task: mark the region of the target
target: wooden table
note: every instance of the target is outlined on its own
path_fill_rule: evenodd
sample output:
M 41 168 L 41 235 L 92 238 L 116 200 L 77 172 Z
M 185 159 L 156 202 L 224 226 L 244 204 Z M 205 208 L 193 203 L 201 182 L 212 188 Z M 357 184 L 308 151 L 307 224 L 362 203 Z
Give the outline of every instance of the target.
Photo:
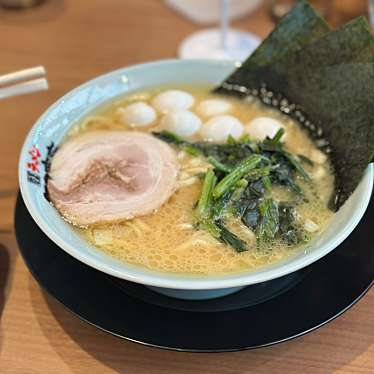
M 195 354 L 164 351 L 126 342 L 105 334 L 83 323 L 45 295 L 30 275 L 18 253 L 13 227 L 13 211 L 17 189 L 17 159 L 24 137 L 38 116 L 61 95 L 82 82 L 113 69 L 145 61 L 174 57 L 178 45 L 183 38 L 199 27 L 182 18 L 157 0 L 48 0 L 42 7 L 24 11 L 0 11 L 0 74 L 22 68 L 42 64 L 46 66 L 51 87 L 48 92 L 0 101 L 0 352 L 0 373 L 30 374 L 35 373 L 216 373 L 374 373 L 374 288 L 361 301 L 343 316 L 317 331 L 296 340 L 261 350 L 219 354 Z M 238 27 L 253 31 L 264 37 L 272 27 L 264 9 L 260 9 L 254 14 L 234 24 Z M 1 295 L 5 286 L 5 298 Z

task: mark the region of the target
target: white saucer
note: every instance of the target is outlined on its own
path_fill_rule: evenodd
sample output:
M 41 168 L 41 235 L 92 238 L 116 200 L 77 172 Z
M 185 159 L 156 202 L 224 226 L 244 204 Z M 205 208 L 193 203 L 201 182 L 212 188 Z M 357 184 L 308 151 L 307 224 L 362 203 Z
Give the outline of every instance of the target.
M 219 28 L 209 28 L 189 35 L 181 44 L 178 51 L 178 57 L 185 59 L 207 58 L 212 59 L 224 59 L 238 61 L 242 61 L 250 55 L 257 47 L 261 41 L 258 37 L 250 33 L 232 29 L 229 29 L 227 35 L 227 47 L 224 51 L 221 46 L 221 36 Z

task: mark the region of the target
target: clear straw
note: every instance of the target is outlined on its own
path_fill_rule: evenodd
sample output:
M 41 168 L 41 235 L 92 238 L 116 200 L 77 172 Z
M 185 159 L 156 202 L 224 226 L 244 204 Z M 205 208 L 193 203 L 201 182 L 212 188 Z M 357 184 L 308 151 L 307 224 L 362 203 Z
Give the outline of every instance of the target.
M 371 26 L 374 30 L 374 0 L 370 0 L 368 1 L 369 17 L 371 25 Z
M 225 51 L 227 50 L 227 38 L 229 23 L 229 0 L 220 0 L 220 8 L 221 18 L 220 22 L 221 36 L 221 46 L 224 52 Z

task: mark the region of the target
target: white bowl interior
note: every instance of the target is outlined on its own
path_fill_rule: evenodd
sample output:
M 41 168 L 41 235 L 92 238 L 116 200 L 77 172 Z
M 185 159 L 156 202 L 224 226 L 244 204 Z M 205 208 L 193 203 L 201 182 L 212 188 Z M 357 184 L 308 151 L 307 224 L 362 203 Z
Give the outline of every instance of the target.
M 221 62 L 209 60 L 168 60 L 121 69 L 102 76 L 83 85 L 68 93 L 47 110 L 36 123 L 28 135 L 21 153 L 19 165 L 19 177 L 22 196 L 29 211 L 40 228 L 58 245 L 72 256 L 97 269 L 120 278 L 148 285 L 178 289 L 213 289 L 248 285 L 276 278 L 288 274 L 308 265 L 325 255 L 335 248 L 350 234 L 364 214 L 370 199 L 373 183 L 373 166 L 369 166 L 357 189 L 335 216 L 326 231 L 309 244 L 307 248 L 290 258 L 255 271 L 212 277 L 198 277 L 178 275 L 156 272 L 133 265 L 121 263 L 93 247 L 83 240 L 70 224 L 66 223 L 44 197 L 44 169 L 33 173 L 40 180 L 40 184 L 30 183 L 27 165 L 30 161 L 30 150 L 34 145 L 40 150 L 42 160 L 47 156 L 47 148 L 51 143 L 58 144 L 71 126 L 97 106 L 119 95 L 159 85 L 203 84 L 218 85 L 236 66 L 231 62 Z

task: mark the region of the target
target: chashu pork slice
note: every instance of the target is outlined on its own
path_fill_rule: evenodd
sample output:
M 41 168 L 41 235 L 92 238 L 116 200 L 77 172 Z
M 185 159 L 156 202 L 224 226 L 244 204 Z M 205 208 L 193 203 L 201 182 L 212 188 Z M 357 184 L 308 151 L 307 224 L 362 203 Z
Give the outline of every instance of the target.
M 176 189 L 177 184 L 178 164 L 174 150 L 165 143 L 146 133 L 119 131 L 91 131 L 80 135 L 65 142 L 57 151 L 52 160 L 47 187 L 50 199 L 54 205 L 69 222 L 81 226 L 119 221 L 151 213 L 164 204 Z

